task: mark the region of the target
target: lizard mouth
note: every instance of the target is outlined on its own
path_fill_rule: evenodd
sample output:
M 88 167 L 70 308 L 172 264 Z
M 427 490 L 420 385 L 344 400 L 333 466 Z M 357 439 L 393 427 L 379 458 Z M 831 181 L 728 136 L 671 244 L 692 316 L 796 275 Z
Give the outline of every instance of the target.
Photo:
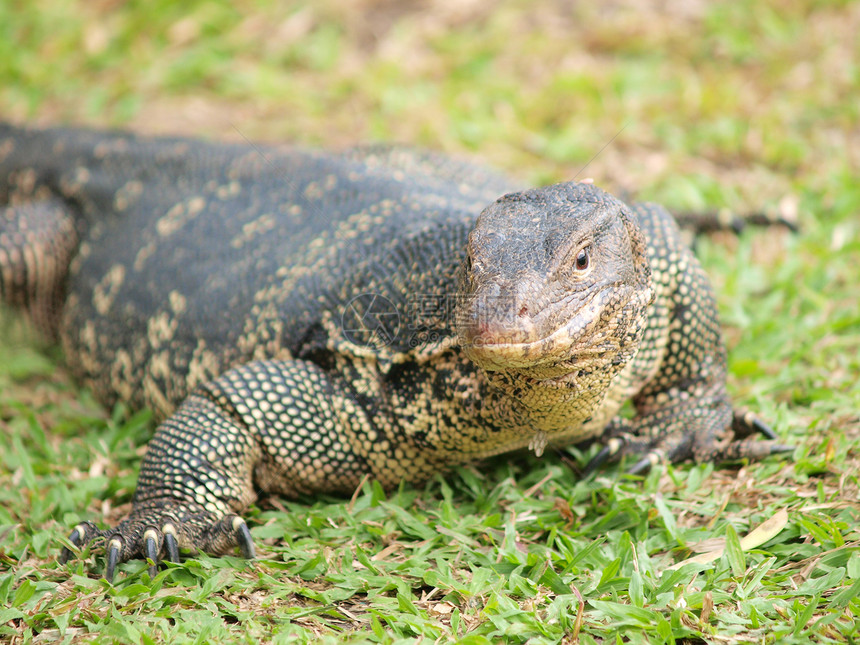
M 527 336 L 534 328 L 530 325 L 507 327 L 479 324 L 464 326 L 461 336 L 464 351 L 468 357 L 480 367 L 488 371 L 501 371 L 514 370 L 542 382 L 554 382 L 561 385 L 585 371 L 590 371 L 613 360 L 617 344 L 609 341 L 618 335 L 620 324 L 614 321 L 627 319 L 629 314 L 638 319 L 633 310 L 639 306 L 636 290 L 623 288 L 619 294 L 618 285 L 608 285 L 579 307 L 576 313 L 547 335 L 533 340 L 511 342 L 511 338 Z

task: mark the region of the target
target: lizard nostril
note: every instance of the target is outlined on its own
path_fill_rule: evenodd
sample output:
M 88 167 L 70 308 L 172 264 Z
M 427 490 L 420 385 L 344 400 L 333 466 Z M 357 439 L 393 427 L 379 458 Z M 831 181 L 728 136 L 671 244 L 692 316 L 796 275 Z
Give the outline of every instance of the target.
M 528 314 L 528 307 L 527 305 L 523 305 L 520 309 L 518 313 L 518 317 L 522 317 Z

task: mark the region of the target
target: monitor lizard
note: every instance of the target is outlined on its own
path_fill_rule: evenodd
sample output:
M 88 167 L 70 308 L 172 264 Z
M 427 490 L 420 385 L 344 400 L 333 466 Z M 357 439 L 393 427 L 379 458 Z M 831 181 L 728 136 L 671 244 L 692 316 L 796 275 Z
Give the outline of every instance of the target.
M 650 203 L 626 204 L 587 182 L 567 182 L 525 191 L 502 174 L 437 154 L 400 148 L 370 147 L 331 153 L 268 145 L 218 143 L 78 129 L 30 129 L 0 124 L 0 296 L 23 309 L 43 334 L 60 341 L 72 373 L 104 404 L 151 408 L 161 421 L 144 457 L 130 517 L 103 531 L 87 520 L 69 536 L 77 547 L 98 539 L 106 543 L 106 578 L 112 578 L 118 563 L 135 557 L 179 559 L 180 547 L 221 554 L 238 547 L 248 559 L 255 549 L 242 513 L 258 496 L 351 491 L 368 475 L 387 487 L 423 480 L 440 470 L 513 450 L 594 440 L 603 444 L 588 469 L 626 453 L 635 457 L 634 473 L 661 461 L 760 458 L 786 449 L 756 416 L 733 408 L 726 391 L 726 360 L 716 306 L 708 280 L 666 209 Z M 632 419 L 618 414 L 627 400 L 635 405 Z

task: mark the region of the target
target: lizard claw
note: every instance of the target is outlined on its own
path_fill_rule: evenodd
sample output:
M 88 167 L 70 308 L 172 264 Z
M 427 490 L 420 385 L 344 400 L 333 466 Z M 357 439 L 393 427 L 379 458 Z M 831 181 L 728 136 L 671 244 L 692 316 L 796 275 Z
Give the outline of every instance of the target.
M 233 522 L 236 540 L 238 544 L 243 557 L 250 560 L 255 558 L 255 549 L 250 531 L 245 521 L 237 516 Z
M 765 436 L 765 438 L 771 440 L 776 439 L 776 434 L 770 426 L 760 419 L 756 418 L 752 422 L 756 432 L 760 434 Z
M 591 458 L 582 471 L 583 478 L 587 477 L 595 472 L 608 460 L 612 453 L 609 446 L 604 446 L 595 456 Z
M 77 525 L 68 537 L 69 541 L 76 547 L 79 548 L 91 541 L 99 532 L 95 524 L 89 521 L 85 521 Z M 59 559 L 60 564 L 66 564 L 75 555 L 73 551 L 67 547 L 63 547 L 60 554 Z
M 123 544 L 122 543 L 121 538 L 115 536 L 110 539 L 107 549 L 106 561 L 106 565 L 104 577 L 108 582 L 112 582 L 115 574 L 116 567 L 119 562 Z
M 763 435 L 766 439 L 773 440 L 777 439 L 776 433 L 754 413 L 743 409 L 738 409 L 733 412 L 732 427 L 736 437 L 743 438 L 755 433 Z
M 640 475 L 645 473 L 662 460 L 661 452 L 653 451 L 650 452 L 640 459 L 632 466 L 626 470 L 626 473 L 630 475 Z
M 755 430 L 770 440 L 774 440 L 777 439 L 777 435 L 769 426 L 756 417 L 753 421 L 753 425 Z
M 144 556 L 150 563 L 148 570 L 150 578 L 154 578 L 157 573 L 157 567 L 159 548 L 157 537 L 158 533 L 155 529 L 149 528 L 144 534 Z
M 181 562 L 175 527 L 171 523 L 167 523 L 162 527 L 162 531 L 164 534 L 164 546 L 167 553 L 167 560 L 174 563 L 178 563 Z
M 606 461 L 615 455 L 624 448 L 626 441 L 622 436 L 610 438 L 603 447 L 586 465 L 581 476 L 585 477 L 589 476 L 602 466 Z

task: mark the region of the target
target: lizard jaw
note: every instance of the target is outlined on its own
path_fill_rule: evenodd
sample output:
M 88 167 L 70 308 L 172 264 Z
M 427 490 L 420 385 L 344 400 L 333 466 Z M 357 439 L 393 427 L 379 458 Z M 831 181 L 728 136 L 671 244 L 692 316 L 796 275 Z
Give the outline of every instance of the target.
M 509 370 L 528 373 L 537 380 L 562 384 L 573 379 L 578 372 L 592 369 L 613 359 L 613 347 L 604 347 L 599 344 L 600 339 L 607 335 L 605 321 L 615 319 L 619 311 L 633 309 L 643 311 L 650 301 L 650 293 L 641 294 L 630 288 L 620 291 L 613 285 L 608 285 L 599 291 L 559 328 L 543 338 L 522 342 L 507 342 L 511 336 L 522 336 L 528 331 L 521 328 L 511 330 L 468 327 L 463 328 L 460 335 L 465 354 L 480 367 L 490 372 Z

